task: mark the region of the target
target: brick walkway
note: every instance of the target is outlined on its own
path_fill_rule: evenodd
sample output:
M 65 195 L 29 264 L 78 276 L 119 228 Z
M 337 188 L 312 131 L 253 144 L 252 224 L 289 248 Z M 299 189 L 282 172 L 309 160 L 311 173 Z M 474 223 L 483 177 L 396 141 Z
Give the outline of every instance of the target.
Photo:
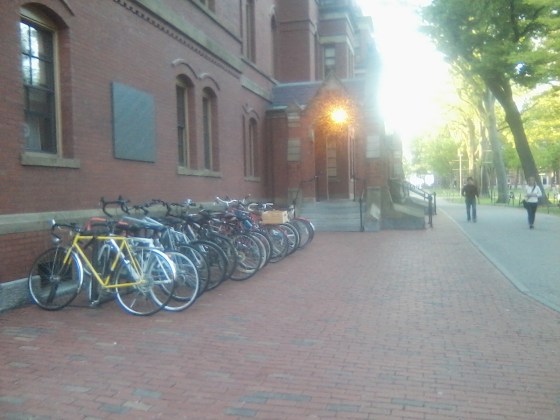
M 423 231 L 385 231 L 377 233 L 320 233 L 310 247 L 269 268 L 246 282 L 228 282 L 203 296 L 197 304 L 183 313 L 161 313 L 144 319 L 125 314 L 113 302 L 96 309 L 74 307 L 58 312 L 47 312 L 31 306 L 0 314 L 0 415 L 6 419 L 153 419 L 157 418 L 224 419 L 560 419 L 560 315 L 517 291 L 444 215 L 439 215 L 434 228 Z

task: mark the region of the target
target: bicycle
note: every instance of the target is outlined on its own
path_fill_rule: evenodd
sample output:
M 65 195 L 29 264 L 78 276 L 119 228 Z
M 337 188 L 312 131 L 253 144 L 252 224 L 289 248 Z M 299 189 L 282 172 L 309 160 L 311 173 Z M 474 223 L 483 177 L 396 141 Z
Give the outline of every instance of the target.
M 51 235 L 56 246 L 42 253 L 33 263 L 28 276 L 28 286 L 33 301 L 41 308 L 47 310 L 59 310 L 70 304 L 80 292 L 83 284 L 85 271 L 91 278 L 91 283 L 96 282 L 101 291 L 114 294 L 119 304 L 125 311 L 134 315 L 145 316 L 154 314 L 164 308 L 171 299 L 175 288 L 176 270 L 172 261 L 162 252 L 151 247 L 152 240 L 112 234 L 110 227 L 114 227 L 116 223 L 106 222 L 107 228 L 103 233 L 84 229 L 76 224 L 60 224 L 52 220 Z M 71 237 L 70 246 L 61 245 L 62 238 L 54 232 L 58 229 L 66 229 Z M 97 252 L 91 252 L 92 256 L 88 256 L 88 250 L 91 244 L 102 245 L 95 248 Z
M 223 276 L 213 276 L 219 281 L 213 280 L 207 285 L 207 290 L 211 290 L 217 287 L 226 279 L 231 278 L 231 276 L 236 269 L 238 262 L 238 257 L 237 252 L 230 239 L 216 232 L 211 225 L 213 217 L 208 210 L 201 209 L 197 214 L 191 214 L 186 208 L 193 208 L 193 203 L 189 200 L 182 204 L 172 203 L 169 206 L 175 208 L 175 214 L 168 213 L 168 216 L 177 217 L 180 221 L 178 229 L 188 237 L 189 244 L 201 249 L 204 254 L 208 256 L 210 264 L 214 266 L 219 265 L 220 273 L 223 268 Z M 224 267 L 221 266 L 225 263 Z
M 261 268 L 266 257 L 262 252 L 262 244 L 259 239 L 253 236 L 249 233 L 243 232 L 244 229 L 239 225 L 237 216 L 233 213 L 227 211 L 221 214 L 221 217 L 214 217 L 210 220 L 210 224 L 221 234 L 225 236 L 230 240 L 234 247 L 238 258 L 237 265 L 230 277 L 233 280 L 245 280 L 253 276 Z M 217 202 L 228 206 L 231 204 L 225 200 L 216 197 Z
M 295 215 L 295 205 L 290 205 L 287 210 L 288 220 L 288 224 L 296 228 L 299 238 L 299 242 L 296 249 L 302 249 L 314 239 L 315 229 L 314 224 L 307 219 Z M 273 209 L 275 204 L 271 203 L 258 203 L 254 202 L 247 205 L 249 210 L 254 211 L 261 212 Z
M 130 209 L 125 200 L 121 205 L 122 210 L 126 213 L 120 220 L 130 225 L 135 232 L 134 238 L 147 238 L 153 241 L 153 246 L 164 253 L 175 265 L 177 278 L 171 300 L 165 305 L 164 309 L 170 311 L 181 311 L 191 306 L 202 293 L 208 279 L 208 266 L 206 261 L 197 249 L 188 247 L 187 243 L 178 244 L 173 241 L 179 233 L 171 227 L 164 224 L 148 215 L 148 208 L 156 203 L 154 199 L 152 202 L 134 206 Z M 130 210 L 140 210 L 145 214 L 142 218 L 130 216 Z
M 196 266 L 205 265 L 199 274 L 201 280 L 200 295 L 207 290 L 212 290 L 222 283 L 227 278 L 228 262 L 228 258 L 224 251 L 216 244 L 193 236 L 190 236 L 185 233 L 186 226 L 189 222 L 190 218 L 182 213 L 186 205 L 175 203 L 168 203 L 162 200 L 152 200 L 152 202 L 161 204 L 166 209 L 166 213 L 161 222 L 166 224 L 166 229 L 162 231 L 159 241 L 166 249 L 175 250 L 185 254 L 194 262 L 200 262 Z M 172 215 L 172 208 L 180 208 L 180 215 Z

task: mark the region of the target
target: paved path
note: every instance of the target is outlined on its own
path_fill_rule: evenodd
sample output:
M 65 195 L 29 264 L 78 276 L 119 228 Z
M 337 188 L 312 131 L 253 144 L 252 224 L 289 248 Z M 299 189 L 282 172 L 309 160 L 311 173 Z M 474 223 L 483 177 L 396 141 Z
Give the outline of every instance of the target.
M 0 416 L 5 419 L 350 419 L 522 419 L 549 420 L 560 419 L 560 314 L 516 289 L 441 210 L 431 230 L 366 233 L 320 233 L 310 247 L 275 265 L 268 266 L 255 277 L 244 282 L 228 282 L 204 296 L 193 307 L 182 313 L 160 313 L 144 319 L 124 314 L 113 302 L 96 309 L 73 307 L 57 312 L 46 312 L 31 306 L 0 314 Z M 481 209 L 479 225 L 463 228 L 492 230 L 485 221 L 489 213 Z M 542 215 L 538 215 L 536 232 L 524 232 L 520 223 L 518 235 L 541 234 Z
M 472 241 L 520 291 L 560 312 L 560 217 L 548 214 L 545 207 L 538 209 L 535 221 L 535 230 L 529 230 L 526 212 L 523 207 L 490 206 L 478 206 L 478 223 L 467 223 L 465 206 L 461 204 L 450 204 L 441 199 L 437 210 L 442 210 L 456 222 L 459 227 Z

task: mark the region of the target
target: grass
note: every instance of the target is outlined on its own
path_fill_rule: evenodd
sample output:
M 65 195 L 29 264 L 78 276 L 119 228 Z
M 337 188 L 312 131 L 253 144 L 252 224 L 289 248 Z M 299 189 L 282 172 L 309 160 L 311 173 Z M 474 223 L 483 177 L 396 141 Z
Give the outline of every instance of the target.
M 514 206 L 521 207 L 520 201 L 522 198 L 524 192 L 520 189 L 513 191 L 515 195 L 515 201 L 508 203 L 496 203 L 496 192 L 481 196 L 479 200 L 479 205 L 509 206 Z M 464 199 L 458 190 L 448 189 L 437 189 L 432 191 L 438 195 L 436 196 L 442 198 L 447 201 L 457 203 L 463 203 Z M 539 212 L 544 212 L 555 215 L 560 216 L 560 209 L 559 202 L 551 197 L 550 196 L 551 204 L 540 206 L 539 208 Z

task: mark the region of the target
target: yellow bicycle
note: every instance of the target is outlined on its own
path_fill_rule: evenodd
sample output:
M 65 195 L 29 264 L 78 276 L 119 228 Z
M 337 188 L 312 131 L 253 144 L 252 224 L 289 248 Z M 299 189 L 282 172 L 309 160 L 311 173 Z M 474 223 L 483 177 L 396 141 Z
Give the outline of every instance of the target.
M 101 291 L 114 294 L 119 303 L 126 312 L 142 316 L 151 315 L 164 308 L 171 299 L 175 288 L 176 274 L 175 266 L 168 256 L 159 250 L 150 246 L 150 240 L 110 234 L 109 230 L 99 233 L 92 230 L 86 230 L 75 224 L 58 224 L 53 221 L 51 232 L 54 241 L 57 245 L 41 254 L 33 264 L 28 277 L 29 291 L 34 302 L 45 310 L 59 310 L 70 304 L 81 291 L 85 273 L 91 275 L 91 283 L 96 283 Z M 70 237 L 70 246 L 60 245 L 61 237 L 54 232 L 60 229 L 66 230 Z

